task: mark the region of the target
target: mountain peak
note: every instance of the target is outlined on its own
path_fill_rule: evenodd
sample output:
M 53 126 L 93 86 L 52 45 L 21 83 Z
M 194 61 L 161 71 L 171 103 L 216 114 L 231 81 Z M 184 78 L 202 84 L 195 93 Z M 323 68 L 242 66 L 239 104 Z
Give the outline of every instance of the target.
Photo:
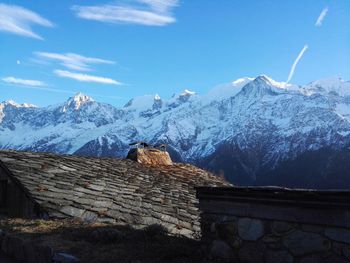
M 9 99 L 11 100 L 7 100 L 1 103 L 2 104 L 6 106 L 8 105 L 18 108 L 35 108 L 38 106 L 31 104 L 26 103 L 20 104 L 18 103 L 13 100 Z
M 320 86 L 328 86 L 341 85 L 345 83 L 350 83 L 343 80 L 343 79 L 337 76 L 330 76 L 332 77 L 325 78 L 315 81 L 312 82 L 307 85 Z
M 82 102 L 94 101 L 91 97 L 84 94 L 80 92 L 78 92 L 78 93 L 74 95 L 71 99 L 77 102 L 81 102 L 84 103 Z
M 9 100 L 7 100 L 3 103 L 6 105 L 10 105 L 16 107 L 20 107 L 20 104 L 19 104 L 13 100 L 11 99 Z
M 187 89 L 186 89 L 179 95 L 182 96 L 190 96 L 196 94 L 196 93 Z
M 331 77 L 315 81 L 312 82 L 306 86 L 306 89 L 316 90 L 320 90 L 328 93 L 333 92 L 334 92 L 341 96 L 350 96 L 350 82 L 346 81 L 339 77 L 335 76 L 334 76 L 332 77 Z
M 257 77 L 251 82 L 254 86 L 261 88 L 268 86 L 273 86 L 272 83 L 271 83 L 269 78 L 264 75 L 261 75 Z
M 266 75 L 262 74 L 263 75 L 259 75 L 254 79 L 257 80 L 262 80 L 268 82 L 273 79 L 271 78 Z
M 89 102 L 93 102 L 94 101 L 91 97 L 84 94 L 80 92 L 79 92 L 72 97 L 70 97 L 64 107 L 63 111 L 66 111 L 66 107 L 74 107 L 75 110 L 78 110 L 81 106 L 82 105 Z
M 254 78 L 246 77 L 242 77 L 244 78 L 239 78 L 232 82 L 232 85 L 235 86 L 243 85 L 253 80 L 254 80 Z
M 292 85 L 285 82 L 280 82 L 276 81 L 270 77 L 266 75 L 262 74 L 255 78 L 254 81 L 260 82 L 264 82 L 275 87 L 283 89 L 289 87 L 293 86 Z
M 161 97 L 157 94 L 153 95 L 147 95 L 135 97 L 128 101 L 124 106 L 126 109 L 135 111 L 140 112 L 145 111 L 159 107 L 162 103 Z

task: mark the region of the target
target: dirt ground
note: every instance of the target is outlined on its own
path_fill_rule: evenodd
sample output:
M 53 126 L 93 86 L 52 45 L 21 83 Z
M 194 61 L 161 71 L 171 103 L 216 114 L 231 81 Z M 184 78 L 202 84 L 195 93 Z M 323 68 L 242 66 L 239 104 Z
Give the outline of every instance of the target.
M 56 221 L 34 220 L 12 219 L 4 219 L 0 221 L 0 229 L 14 233 L 22 238 L 35 240 L 39 244 L 50 245 L 57 252 L 64 252 L 73 254 L 80 259 L 82 263 L 150 263 L 157 262 L 161 263 L 166 262 L 175 263 L 198 262 L 214 262 L 209 258 L 207 248 L 200 241 L 178 236 L 169 235 L 165 229 L 158 225 L 153 225 L 141 230 L 134 229 L 130 226 L 102 224 L 103 223 L 85 223 L 78 220 L 64 220 Z

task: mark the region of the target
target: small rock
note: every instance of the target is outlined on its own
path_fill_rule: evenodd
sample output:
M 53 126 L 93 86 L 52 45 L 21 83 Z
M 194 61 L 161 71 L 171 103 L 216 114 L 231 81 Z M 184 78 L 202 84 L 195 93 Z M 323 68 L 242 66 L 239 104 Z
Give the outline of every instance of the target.
M 179 230 L 178 233 L 180 235 L 186 236 L 188 237 L 192 235 L 193 233 L 193 231 L 185 228 L 183 228 Z
M 81 261 L 78 258 L 72 255 L 65 253 L 55 253 L 52 259 L 54 263 L 78 263 Z
M 231 247 L 235 249 L 239 249 L 237 248 L 241 247 L 242 243 L 242 239 L 237 236 L 232 237 L 229 241 L 228 241 Z
M 64 206 L 60 209 L 60 213 L 61 212 L 67 215 L 74 217 L 80 218 L 85 211 L 86 210 L 81 209 L 71 206 Z
M 291 223 L 280 221 L 273 221 L 272 226 L 271 224 L 272 232 L 277 235 L 282 235 L 287 233 L 295 229 L 296 224 L 295 223 Z
M 273 235 L 274 234 L 267 234 L 269 235 L 265 235 L 262 240 L 269 248 L 276 249 L 282 249 L 283 247 L 281 240 L 281 237 Z
M 214 240 L 211 248 L 210 253 L 212 257 L 217 258 L 223 259 L 228 261 L 234 258 L 234 254 L 230 246 L 225 242 L 221 240 Z
M 264 235 L 264 227 L 262 221 L 257 219 L 245 218 L 240 218 L 238 221 L 238 232 L 240 237 L 244 240 L 253 241 L 255 241 Z
M 265 255 L 265 263 L 293 263 L 293 257 L 285 250 L 268 250 Z
M 96 213 L 89 211 L 85 211 L 83 215 L 82 214 L 82 219 L 86 222 L 92 222 L 98 218 L 98 215 Z
M 280 242 L 281 238 L 277 236 L 269 234 L 270 235 L 265 235 L 262 240 L 265 243 L 275 243 Z

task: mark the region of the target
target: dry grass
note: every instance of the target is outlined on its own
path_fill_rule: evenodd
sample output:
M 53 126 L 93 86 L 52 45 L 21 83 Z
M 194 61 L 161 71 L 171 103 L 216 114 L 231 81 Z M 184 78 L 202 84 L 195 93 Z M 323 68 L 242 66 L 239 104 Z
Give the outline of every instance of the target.
M 54 221 L 36 220 L 8 219 L 0 221 L 0 228 L 13 233 L 23 238 L 35 240 L 36 243 L 48 245 L 52 246 L 56 252 L 68 252 L 80 258 L 83 263 L 152 263 L 171 262 L 175 263 L 198 262 L 211 262 L 208 258 L 208 254 L 205 247 L 198 241 L 182 237 L 168 235 L 164 228 L 157 226 L 151 226 L 142 230 L 137 230 L 128 226 L 116 225 L 111 225 L 99 223 L 85 223 L 78 220 L 66 220 Z

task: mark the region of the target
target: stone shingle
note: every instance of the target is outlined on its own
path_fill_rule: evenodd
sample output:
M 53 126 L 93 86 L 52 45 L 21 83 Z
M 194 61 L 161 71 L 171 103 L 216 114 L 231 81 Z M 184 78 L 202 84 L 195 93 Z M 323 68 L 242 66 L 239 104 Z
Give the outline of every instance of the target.
M 188 164 L 161 165 L 154 167 L 146 166 L 130 160 L 111 158 L 98 158 L 42 153 L 10 151 L 0 151 L 0 161 L 11 172 L 10 176 L 27 189 L 31 199 L 35 201 L 51 218 L 78 217 L 88 220 L 95 220 L 144 225 L 151 223 L 158 223 L 170 227 L 173 233 L 184 233 L 189 236 L 197 228 L 199 220 L 198 202 L 196 198 L 194 186 L 228 186 L 228 183 L 208 172 Z

